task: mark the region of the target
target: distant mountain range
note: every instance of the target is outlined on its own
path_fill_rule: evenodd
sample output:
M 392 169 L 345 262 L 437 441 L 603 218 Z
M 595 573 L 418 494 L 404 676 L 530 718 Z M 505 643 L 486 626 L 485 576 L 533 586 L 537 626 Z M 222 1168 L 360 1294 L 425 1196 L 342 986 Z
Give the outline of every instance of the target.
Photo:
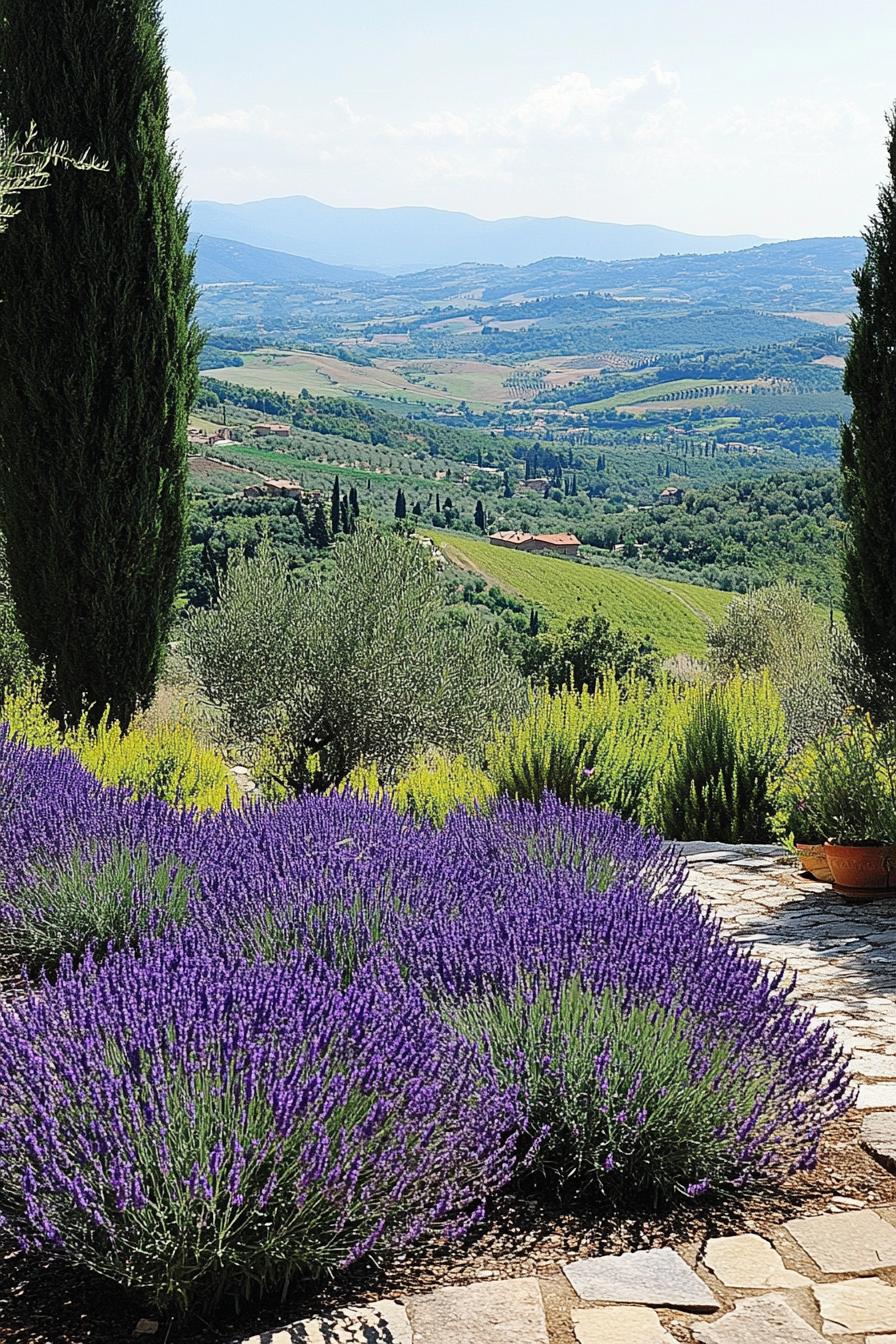
M 205 290 L 205 307 L 222 303 L 267 311 L 283 301 L 282 294 L 296 291 L 296 304 L 308 303 L 307 315 L 317 320 L 323 315 L 314 302 L 354 294 L 363 305 L 386 303 L 386 311 L 415 311 L 417 305 L 434 301 L 462 305 L 474 293 L 487 303 L 609 292 L 623 298 L 646 298 L 702 304 L 715 308 L 733 306 L 782 313 L 808 309 L 849 311 L 856 300 L 852 274 L 864 259 L 865 245 L 860 237 L 800 239 L 718 254 L 667 255 L 633 260 L 592 261 L 571 257 L 548 257 L 518 268 L 472 262 L 395 277 L 354 268 L 332 266 L 304 257 L 211 236 L 193 237 L 198 246 L 196 278 L 203 286 L 224 286 Z M 247 287 L 241 300 L 233 289 L 234 283 Z
M 750 248 L 765 240 L 753 235 L 712 236 L 694 235 L 650 225 L 622 225 L 565 217 L 548 218 L 522 217 L 486 221 L 468 214 L 416 207 L 373 209 L 331 207 L 303 195 L 236 204 L 197 200 L 191 207 L 192 234 L 236 241 L 257 248 L 295 255 L 330 265 L 399 274 L 467 263 L 522 266 L 546 257 L 569 256 L 605 261 L 657 256 L 661 254 L 710 254 Z

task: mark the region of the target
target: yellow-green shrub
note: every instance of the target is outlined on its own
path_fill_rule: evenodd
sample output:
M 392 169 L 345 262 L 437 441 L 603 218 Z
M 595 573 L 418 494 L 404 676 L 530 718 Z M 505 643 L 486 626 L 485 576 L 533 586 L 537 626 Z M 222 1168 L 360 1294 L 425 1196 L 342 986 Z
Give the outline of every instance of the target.
M 515 798 L 536 801 L 548 790 L 567 802 L 606 807 L 629 817 L 640 817 L 643 801 L 663 754 L 662 719 L 663 687 L 653 688 L 647 682 L 631 676 L 618 683 L 612 675 L 593 691 L 532 692 L 528 710 L 505 728 L 496 729 L 485 749 L 485 768 L 497 793 L 506 793 Z
M 95 729 L 84 716 L 78 726 L 63 732 L 45 709 L 38 684 L 32 682 L 4 697 L 0 720 L 7 724 L 10 734 L 34 746 L 68 749 L 103 783 L 128 789 L 136 798 L 152 794 L 172 804 L 202 810 L 219 810 L 229 798 L 235 805 L 240 800 L 230 771 L 219 753 L 201 744 L 190 729 L 183 725 L 163 725 L 146 730 L 137 720 L 126 733 L 106 715 Z
M 684 840 L 716 840 L 722 842 L 763 842 L 771 839 L 777 784 L 786 758 L 786 732 L 781 700 L 766 673 L 754 680 L 737 675 L 724 684 L 685 687 L 666 697 L 665 718 L 668 744 L 662 768 L 654 775 L 648 818 L 665 835 Z
M 376 763 L 362 763 L 354 769 L 339 788 L 372 798 L 388 796 L 398 811 L 410 813 L 417 818 L 426 818 L 441 827 L 451 811 L 460 807 L 485 809 L 498 792 L 486 773 L 463 755 L 451 756 L 439 753 L 419 757 L 405 774 L 393 785 L 384 785 Z
M 496 727 L 484 748 L 482 766 L 464 756 L 423 759 L 388 791 L 397 805 L 441 824 L 454 806 L 484 806 L 499 794 L 536 802 L 548 791 L 567 802 L 607 808 L 646 825 L 654 825 L 672 838 L 754 841 L 769 839 L 777 778 L 784 766 L 785 734 L 780 698 L 766 675 L 749 681 L 739 676 L 719 686 L 688 685 L 663 677 L 654 685 L 636 677 L 610 678 L 593 690 L 532 691 L 527 710 L 504 727 Z M 367 768 L 351 781 L 358 791 L 375 792 L 382 787 L 375 771 Z
M 416 818 L 427 818 L 439 826 L 443 825 L 449 812 L 459 807 L 467 808 L 484 807 L 497 796 L 498 790 L 489 775 L 462 755 L 454 756 L 439 755 L 419 759 L 391 790 L 392 801 L 399 810 L 410 811 Z

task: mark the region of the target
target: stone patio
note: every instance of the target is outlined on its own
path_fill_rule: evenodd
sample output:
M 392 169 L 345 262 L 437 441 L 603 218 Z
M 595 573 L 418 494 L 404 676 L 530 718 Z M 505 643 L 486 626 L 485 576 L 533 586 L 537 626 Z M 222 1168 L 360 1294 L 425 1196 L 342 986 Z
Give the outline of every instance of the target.
M 868 1208 L 846 1195 L 831 1202 L 837 1211 L 787 1221 L 765 1238 L 752 1234 L 712 1238 L 701 1248 L 673 1246 L 557 1265 L 555 1278 L 528 1277 L 445 1288 L 305 1322 L 254 1338 L 245 1344 L 566 1344 L 725 1344 L 896 1344 L 896 1205 Z M 798 997 L 830 1023 L 853 1054 L 864 1145 L 884 1165 L 896 1171 L 896 898 L 864 904 L 848 904 L 824 885 L 798 876 L 790 860 L 775 848 L 694 844 L 684 846 L 694 888 L 719 916 L 726 930 L 771 965 L 784 964 L 795 972 Z

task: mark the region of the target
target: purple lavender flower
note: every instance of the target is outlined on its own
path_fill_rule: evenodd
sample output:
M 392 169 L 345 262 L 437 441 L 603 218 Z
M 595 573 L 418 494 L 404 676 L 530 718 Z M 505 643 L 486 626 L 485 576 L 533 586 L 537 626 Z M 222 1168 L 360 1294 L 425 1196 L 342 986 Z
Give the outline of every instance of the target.
M 214 1301 L 224 1291 L 243 1292 L 345 1265 L 376 1247 L 400 1246 L 422 1229 L 459 1237 L 482 1216 L 482 1201 L 510 1178 L 520 1118 L 513 1089 L 501 1084 L 483 1052 L 446 1024 L 386 958 L 369 962 L 363 975 L 347 987 L 322 961 L 298 953 L 272 966 L 253 964 L 226 942 L 193 931 L 145 940 L 138 950 L 114 954 L 98 969 L 89 959 L 79 972 L 65 963 L 58 980 L 0 1013 L 0 1223 L 27 1248 L 44 1248 L 153 1295 L 160 1304 Z
M 403 1223 L 406 1192 L 420 1189 L 407 1126 L 388 1166 L 396 1213 L 388 1216 L 375 1192 L 369 1196 L 372 1221 L 326 1243 L 324 1264 L 419 1233 L 436 1223 L 462 1228 L 511 1167 L 501 1144 L 488 1171 L 482 1120 L 519 1088 L 524 1110 L 520 1155 L 545 1178 L 667 1197 L 778 1178 L 814 1164 L 824 1124 L 844 1110 L 851 1096 L 844 1058 L 832 1033 L 794 1003 L 790 985 L 722 935 L 718 922 L 685 889 L 685 870 L 659 838 L 611 815 L 543 799 L 539 806 L 501 800 L 486 815 L 459 811 L 439 830 L 396 813 L 388 803 L 339 795 L 198 817 L 101 787 L 71 757 L 21 748 L 0 737 L 0 883 L 11 905 L 45 865 L 77 852 L 103 856 L 142 846 L 153 862 L 176 860 L 193 874 L 185 934 L 164 934 L 80 977 L 69 971 L 12 1017 L 0 1053 L 0 1187 L 6 1216 L 23 1240 L 82 1259 L 116 1273 L 136 1255 L 127 1236 L 152 1241 L 148 1220 L 160 1187 L 171 1201 L 240 1210 L 235 1226 L 256 1228 L 260 1209 L 318 1208 L 329 1188 L 352 1210 L 368 1186 L 363 1145 L 404 1114 L 421 1127 L 433 1200 L 418 1199 Z M 449 1033 L 415 1105 L 406 1104 L 407 1078 L 364 1051 L 336 1077 L 327 1071 L 345 1045 L 374 1031 L 381 1051 L 418 1061 L 424 1029 Z M 471 1091 L 473 1175 L 435 1174 L 438 1161 L 455 1162 L 453 1147 L 434 1143 L 455 1073 Z M 183 1265 L 158 1294 L 189 1294 L 207 1271 Z M 342 1121 L 355 1083 L 371 1103 L 354 1128 Z M 211 1096 L 218 1111 L 202 1151 L 189 1148 Z M 314 1112 L 317 1127 L 302 1129 L 301 1162 L 289 1146 L 299 1119 Z M 131 998 L 148 1022 L 165 1023 L 148 1046 Z M 328 1000 L 346 1034 L 331 1046 Z M 239 1088 L 222 1062 L 239 1061 Z M 249 1123 L 264 1096 L 264 1126 Z M 301 996 L 303 974 L 318 1017 Z

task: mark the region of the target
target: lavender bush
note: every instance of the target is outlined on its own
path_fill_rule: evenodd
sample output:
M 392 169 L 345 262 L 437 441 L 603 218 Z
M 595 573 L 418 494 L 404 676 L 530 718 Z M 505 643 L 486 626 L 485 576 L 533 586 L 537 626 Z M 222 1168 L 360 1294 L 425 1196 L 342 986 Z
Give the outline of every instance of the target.
M 388 963 L 371 964 L 358 981 L 343 989 L 333 971 L 318 960 L 297 955 L 269 968 L 251 964 L 226 945 L 193 932 L 144 942 L 139 954 L 118 953 L 102 966 L 71 970 L 4 1014 L 0 1031 L 0 1221 L 25 1247 L 47 1249 L 151 1296 L 161 1305 L 213 1304 L 223 1293 L 244 1294 L 350 1264 L 375 1248 L 400 1246 L 429 1230 L 460 1236 L 482 1217 L 484 1198 L 510 1178 L 518 1120 L 515 1098 L 480 1051 L 442 1021 Z
M 0 1019 L 0 1210 L 23 1243 L 53 1249 L 167 1300 L 200 1301 L 344 1264 L 376 1246 L 399 1245 L 430 1228 L 459 1232 L 480 1216 L 482 1199 L 510 1176 L 514 1157 L 542 1180 L 660 1199 L 772 1180 L 815 1163 L 821 1131 L 851 1100 L 844 1058 L 831 1031 L 794 1003 L 789 986 L 721 933 L 718 923 L 685 889 L 685 871 L 659 838 L 595 809 L 500 801 L 486 815 L 458 810 L 441 829 L 399 814 L 385 801 L 342 794 L 198 817 L 101 788 L 70 760 L 0 741 L 0 887 L 19 909 L 43 869 L 86 844 L 99 856 L 142 845 L 153 864 L 175 859 L 194 873 L 181 932 L 158 933 L 97 967 L 95 953 Z
M 118 843 L 101 857 L 96 852 L 75 850 L 54 861 L 36 864 L 30 877 L 0 899 L 0 954 L 15 955 L 31 967 L 50 967 L 65 954 L 79 959 L 90 946 L 100 949 L 126 946 L 147 932 L 160 932 L 186 921 L 195 880 L 175 857 L 158 863 L 152 861 L 144 843 L 133 852 Z

